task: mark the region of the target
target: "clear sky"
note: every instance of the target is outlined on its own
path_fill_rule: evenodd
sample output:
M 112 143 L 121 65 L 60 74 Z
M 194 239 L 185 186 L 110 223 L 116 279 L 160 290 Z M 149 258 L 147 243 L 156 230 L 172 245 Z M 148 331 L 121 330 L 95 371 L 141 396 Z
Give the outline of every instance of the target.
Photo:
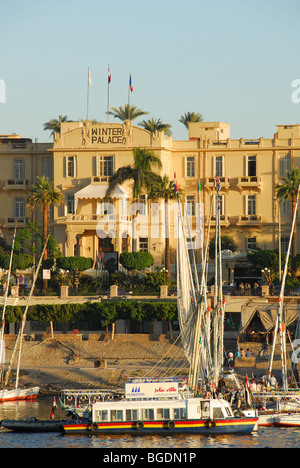
M 128 102 L 128 77 L 131 72 L 134 89 L 131 98 L 131 104 L 149 112 L 149 118 L 159 118 L 172 125 L 173 139 L 187 139 L 187 129 L 177 120 L 187 111 L 201 113 L 205 121 L 223 121 L 231 124 L 231 138 L 271 138 L 276 130 L 276 124 L 289 124 L 300 123 L 300 105 L 292 102 L 292 82 L 300 77 L 300 0 L 184 0 L 109 0 L 53 0 L 49 2 L 41 0 L 2 0 L 0 6 L 0 42 L 1 46 L 0 77 L 0 134 L 18 133 L 26 137 L 37 138 L 42 142 L 49 142 L 49 132 L 43 131 L 43 123 L 62 114 L 73 120 L 87 117 L 87 74 L 90 66 L 92 78 L 89 97 L 89 117 L 106 122 L 107 90 L 107 68 L 109 63 L 112 76 L 110 88 L 110 106 L 118 107 Z M 3 100 L 3 82 L 5 86 L 5 104 Z

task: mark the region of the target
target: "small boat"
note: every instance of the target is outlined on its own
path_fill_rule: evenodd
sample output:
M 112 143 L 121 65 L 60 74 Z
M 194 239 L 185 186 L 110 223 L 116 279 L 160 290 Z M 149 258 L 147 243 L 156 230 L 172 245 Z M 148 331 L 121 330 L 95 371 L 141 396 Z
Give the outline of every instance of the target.
M 280 416 L 274 418 L 274 425 L 277 427 L 300 427 L 300 414 L 295 413 L 291 413 L 291 414 L 280 415 Z
M 9 389 L 0 390 L 0 403 L 7 402 L 15 401 L 30 400 L 35 400 L 38 396 L 38 392 L 39 394 L 40 387 L 34 387 L 30 388 L 18 388 L 9 390 Z
M 71 422 L 71 419 L 61 420 L 39 420 L 34 417 L 31 417 L 25 420 L 1 420 L 1 427 L 14 432 L 23 433 L 37 433 L 54 432 L 58 432 L 63 433 L 63 425 Z M 87 421 L 83 419 L 78 419 L 82 423 Z

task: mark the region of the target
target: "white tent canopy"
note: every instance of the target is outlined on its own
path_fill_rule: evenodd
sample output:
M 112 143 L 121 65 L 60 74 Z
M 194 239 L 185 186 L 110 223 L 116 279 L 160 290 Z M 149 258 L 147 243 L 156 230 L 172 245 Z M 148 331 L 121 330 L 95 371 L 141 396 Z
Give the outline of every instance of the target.
M 75 193 L 75 203 L 80 199 L 104 199 L 108 186 L 107 184 L 90 184 L 79 191 Z M 113 191 L 110 198 L 118 199 L 121 198 L 128 198 L 130 194 L 127 190 L 122 187 L 118 185 Z
M 277 312 L 277 303 L 270 304 L 262 303 L 258 303 L 250 301 L 242 307 L 241 312 L 241 321 L 239 333 L 243 333 L 247 328 L 251 322 L 251 321 L 257 312 L 266 332 L 272 330 L 275 325 Z M 286 317 L 286 326 L 288 326 L 296 320 L 298 319 L 299 311 L 299 307 L 297 303 L 292 301 L 284 305 Z

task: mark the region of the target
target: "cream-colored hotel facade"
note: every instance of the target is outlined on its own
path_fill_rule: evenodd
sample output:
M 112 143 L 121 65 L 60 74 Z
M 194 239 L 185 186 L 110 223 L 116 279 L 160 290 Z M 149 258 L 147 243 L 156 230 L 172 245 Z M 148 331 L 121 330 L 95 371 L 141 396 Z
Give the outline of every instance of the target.
M 61 123 L 61 133 L 56 133 L 51 144 L 33 143 L 17 136 L 0 136 L 1 189 L 0 194 L 1 213 L 0 220 L 3 235 L 10 239 L 16 218 L 19 226 L 25 225 L 30 216 L 26 203 L 37 175 L 46 175 L 64 195 L 64 204 L 54 208 L 51 214 L 51 227 L 63 255 L 67 256 L 80 255 L 96 259 L 103 252 L 122 252 L 128 250 L 148 250 L 153 256 L 156 264 L 164 265 L 165 237 L 165 210 L 157 201 L 155 206 L 146 193 L 141 194 L 138 206 L 132 206 L 132 180 L 115 189 L 110 204 L 104 204 L 103 199 L 110 177 L 119 168 L 133 163 L 133 148 L 139 147 L 153 151 L 162 161 L 161 175 L 167 174 L 171 181 L 176 173 L 177 182 L 183 194 L 183 214 L 188 216 L 192 239 L 196 238 L 200 228 L 197 223 L 198 201 L 203 204 L 204 234 L 206 239 L 210 214 L 215 215 L 215 211 L 210 212 L 215 177 L 221 181 L 221 217 L 222 235 L 232 236 L 238 246 L 238 252 L 224 256 L 224 280 L 234 280 L 234 272 L 237 262 L 243 264 L 247 250 L 255 248 L 275 250 L 281 237 L 282 250 L 286 250 L 291 224 L 291 204 L 275 201 L 275 187 L 287 170 L 300 165 L 300 125 L 279 125 L 272 139 L 259 138 L 255 140 L 244 138 L 235 141 L 230 138 L 230 125 L 222 122 L 205 122 L 189 124 L 189 140 L 175 141 L 161 133 L 152 135 L 147 131 L 134 125 L 130 122 L 93 125 L 90 121 Z M 177 209 L 170 208 L 170 239 L 172 272 L 176 262 L 176 233 Z M 198 181 L 201 182 L 200 200 L 198 200 Z M 200 264 L 200 255 L 198 250 L 196 259 Z

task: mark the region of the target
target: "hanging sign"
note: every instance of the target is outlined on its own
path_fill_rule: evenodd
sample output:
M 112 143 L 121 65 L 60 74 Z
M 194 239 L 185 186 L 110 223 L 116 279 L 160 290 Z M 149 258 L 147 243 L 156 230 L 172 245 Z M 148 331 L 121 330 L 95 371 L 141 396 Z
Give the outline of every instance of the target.
M 126 399 L 155 398 L 177 398 L 179 395 L 179 389 L 178 382 L 154 382 L 149 383 L 135 383 L 125 384 L 125 395 Z

